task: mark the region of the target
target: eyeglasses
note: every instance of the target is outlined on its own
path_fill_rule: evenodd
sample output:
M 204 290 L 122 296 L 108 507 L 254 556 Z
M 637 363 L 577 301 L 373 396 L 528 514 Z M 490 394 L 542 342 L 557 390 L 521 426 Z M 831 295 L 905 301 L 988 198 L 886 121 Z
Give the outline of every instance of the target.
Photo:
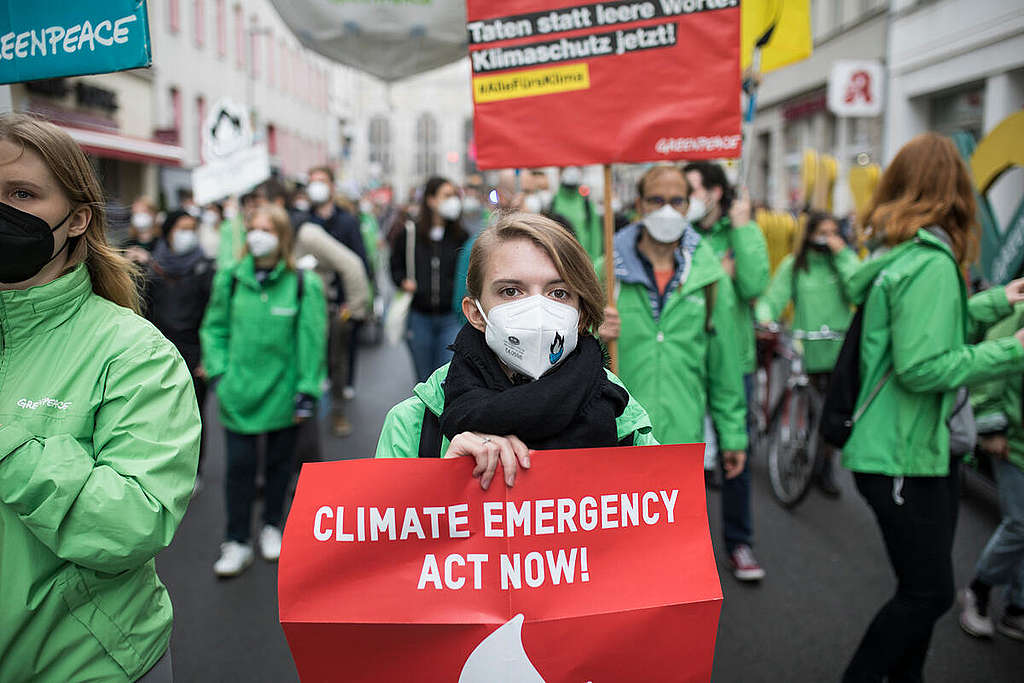
M 660 208 L 668 204 L 677 209 L 681 208 L 687 205 L 688 201 L 687 198 L 680 196 L 674 196 L 667 199 L 665 197 L 658 195 L 653 195 L 642 198 L 644 202 L 653 207 Z

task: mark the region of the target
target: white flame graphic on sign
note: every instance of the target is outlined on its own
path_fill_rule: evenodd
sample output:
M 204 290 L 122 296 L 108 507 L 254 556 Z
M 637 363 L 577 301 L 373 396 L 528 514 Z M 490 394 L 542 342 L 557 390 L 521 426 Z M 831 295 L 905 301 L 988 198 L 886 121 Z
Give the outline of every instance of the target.
M 543 679 L 531 663 L 522 644 L 521 631 L 524 620 L 524 614 L 518 614 L 493 632 L 478 644 L 467 660 L 460 675 L 459 683 L 494 683 L 498 681 L 509 683 L 545 683 Z

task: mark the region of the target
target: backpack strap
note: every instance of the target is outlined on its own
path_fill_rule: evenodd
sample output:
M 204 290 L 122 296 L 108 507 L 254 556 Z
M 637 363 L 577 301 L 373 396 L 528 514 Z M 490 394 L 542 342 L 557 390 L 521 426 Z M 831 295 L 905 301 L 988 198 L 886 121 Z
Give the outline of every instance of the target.
M 418 458 L 440 458 L 442 438 L 439 419 L 430 409 L 425 407 L 420 434 L 418 449 Z

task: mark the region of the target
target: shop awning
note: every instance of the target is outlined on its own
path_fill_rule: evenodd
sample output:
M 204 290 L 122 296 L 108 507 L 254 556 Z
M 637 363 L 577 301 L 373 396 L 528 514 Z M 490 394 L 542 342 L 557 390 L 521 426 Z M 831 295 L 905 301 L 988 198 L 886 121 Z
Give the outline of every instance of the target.
M 185 152 L 183 147 L 118 134 L 89 130 L 67 126 L 61 127 L 88 153 L 101 157 L 169 166 L 181 166 L 184 160 Z

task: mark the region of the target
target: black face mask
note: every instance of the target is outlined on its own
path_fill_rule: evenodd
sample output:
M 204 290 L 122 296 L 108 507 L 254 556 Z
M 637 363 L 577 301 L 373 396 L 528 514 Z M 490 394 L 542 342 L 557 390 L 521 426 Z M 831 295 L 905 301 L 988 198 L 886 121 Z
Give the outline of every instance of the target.
M 831 253 L 831 249 L 828 244 L 820 244 L 813 242 L 809 242 L 808 245 L 811 249 L 820 253 L 828 254 Z
M 66 239 L 64 244 L 55 254 L 53 233 L 63 225 L 74 211 L 72 210 L 55 226 L 51 228 L 45 220 L 37 216 L 20 210 L 8 204 L 0 202 L 0 283 L 19 283 L 32 278 L 69 246 L 70 237 Z

